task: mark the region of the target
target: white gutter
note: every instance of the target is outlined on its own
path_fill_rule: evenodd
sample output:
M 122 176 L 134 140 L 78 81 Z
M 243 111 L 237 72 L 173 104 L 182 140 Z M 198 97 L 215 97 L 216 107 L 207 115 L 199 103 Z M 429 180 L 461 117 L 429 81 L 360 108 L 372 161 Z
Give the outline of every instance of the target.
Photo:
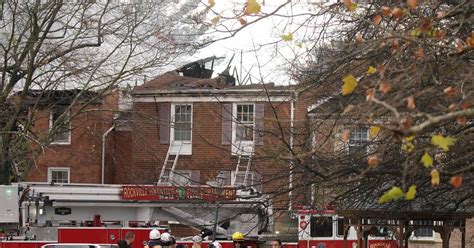
M 290 104 L 290 109 L 291 107 L 290 114 L 290 150 L 291 148 L 290 155 L 290 159 L 289 172 L 290 170 L 289 177 L 289 185 L 288 183 L 289 190 L 288 194 L 289 200 L 289 210 L 292 210 L 292 197 L 293 179 L 293 175 L 294 163 L 293 159 L 294 135 L 294 121 L 295 103 L 297 96 L 296 92 L 294 92 L 294 97 L 292 97 Z
M 115 128 L 115 124 L 114 124 L 103 134 L 102 139 L 102 153 L 101 170 L 101 184 L 105 184 L 105 152 L 106 140 L 106 136 Z

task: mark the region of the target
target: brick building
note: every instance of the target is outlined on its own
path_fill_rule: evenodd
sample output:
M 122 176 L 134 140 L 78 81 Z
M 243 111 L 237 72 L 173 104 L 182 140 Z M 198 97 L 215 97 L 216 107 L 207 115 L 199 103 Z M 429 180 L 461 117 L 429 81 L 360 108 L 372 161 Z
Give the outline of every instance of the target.
M 116 91 L 95 100 L 63 127 L 64 131 L 54 137 L 50 147 L 44 150 L 37 160 L 37 166 L 32 169 L 27 179 L 32 182 L 114 184 L 154 184 L 183 186 L 192 185 L 216 185 L 216 177 L 222 174 L 225 178 L 222 186 L 230 185 L 238 187 L 240 192 L 250 198 L 259 197 L 263 194 L 278 194 L 271 200 L 275 211 L 288 209 L 288 194 L 290 157 L 289 148 L 299 143 L 290 130 L 304 125 L 306 113 L 303 101 L 297 102 L 295 90 L 291 87 L 271 84 L 235 85 L 235 80 L 225 72 L 214 78 L 210 78 L 210 71 L 204 67 L 206 61 L 199 61 L 162 75 L 133 89 L 126 94 Z M 57 106 L 43 106 L 36 115 L 34 132 L 45 136 L 57 116 L 65 111 Z M 66 114 L 75 115 L 75 106 Z
M 320 194 L 316 197 L 318 188 L 313 185 L 299 185 L 293 196 L 288 189 L 294 180 L 301 180 L 300 176 L 294 179 L 290 172 L 292 156 L 290 150 L 308 150 L 326 134 L 310 133 L 309 116 L 315 121 L 315 115 L 327 101 L 314 101 L 311 94 L 300 93 L 293 87 L 270 84 L 236 85 L 233 78 L 224 72 L 215 78 L 211 78 L 212 71 L 205 68 L 206 59 L 163 74 L 154 79 L 134 88 L 129 92 L 130 98 L 125 94 L 114 92 L 96 100 L 85 108 L 101 111 L 86 111 L 73 118 L 68 129 L 56 137 L 51 146 L 42 153 L 28 178 L 28 181 L 65 183 L 147 184 L 180 185 L 216 185 L 217 175 L 225 175 L 224 185 L 234 185 L 250 197 L 265 194 L 273 194 L 273 209 L 283 214 L 275 222 L 275 229 L 282 235 L 286 232 L 296 236 L 297 223 L 286 214 L 289 205 L 304 204 L 325 206 L 326 201 Z M 58 108 L 49 106 L 37 113 L 35 131 L 40 134 L 46 132 Z M 345 149 L 358 149 L 368 135 L 367 127 L 359 127 Z M 322 148 L 329 153 L 341 150 L 339 146 L 340 132 L 336 131 Z M 418 245 L 425 243 L 439 245 L 439 237 L 432 232 L 432 238 L 422 240 Z M 176 224 L 174 229 L 189 233 L 196 232 Z M 419 231 L 419 236 L 426 234 Z

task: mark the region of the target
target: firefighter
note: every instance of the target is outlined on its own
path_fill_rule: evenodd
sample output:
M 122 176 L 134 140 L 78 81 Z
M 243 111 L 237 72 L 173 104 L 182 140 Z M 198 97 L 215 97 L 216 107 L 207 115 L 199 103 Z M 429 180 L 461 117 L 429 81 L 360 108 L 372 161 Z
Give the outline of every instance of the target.
M 209 244 L 209 248 L 222 248 L 222 246 L 219 242 L 215 241 Z
M 161 240 L 160 242 L 161 235 L 159 231 L 160 230 L 154 229 L 150 231 L 149 235 L 149 239 L 150 239 L 147 245 L 144 246 L 144 248 L 160 248 L 162 247 Z
M 201 248 L 202 244 L 202 240 L 203 240 L 201 235 L 195 235 L 192 239 L 193 243 L 192 248 Z
M 242 248 L 243 246 L 243 244 L 245 240 L 244 235 L 240 232 L 235 232 L 232 236 L 233 243 L 233 247 L 236 248 Z

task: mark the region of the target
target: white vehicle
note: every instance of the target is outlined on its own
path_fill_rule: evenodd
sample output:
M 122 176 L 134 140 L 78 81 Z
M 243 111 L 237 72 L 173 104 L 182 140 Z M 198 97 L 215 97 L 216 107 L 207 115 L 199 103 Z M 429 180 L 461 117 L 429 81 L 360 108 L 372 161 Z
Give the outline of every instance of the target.
M 114 244 L 100 244 L 74 243 L 56 243 L 54 244 L 47 244 L 40 247 L 43 248 L 118 248 L 118 245 Z

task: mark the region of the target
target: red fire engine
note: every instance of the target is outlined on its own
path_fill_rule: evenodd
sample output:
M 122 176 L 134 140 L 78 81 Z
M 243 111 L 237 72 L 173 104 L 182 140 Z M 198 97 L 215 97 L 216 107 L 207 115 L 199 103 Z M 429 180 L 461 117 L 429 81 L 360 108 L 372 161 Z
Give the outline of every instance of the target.
M 167 185 L 160 186 L 152 185 L 96 185 L 76 184 L 54 185 L 38 183 L 23 183 L 0 187 L 0 227 L 3 231 L 0 240 L 0 248 L 38 248 L 47 243 L 77 243 L 114 244 L 129 231 L 133 231 L 136 236 L 133 248 L 143 248 L 143 241 L 148 241 L 148 235 L 151 229 L 157 228 L 163 230 L 167 227 L 159 224 L 180 224 L 198 229 L 212 229 L 216 216 L 221 224 L 216 227 L 217 238 L 221 239 L 224 248 L 231 248 L 233 242 L 224 240 L 236 231 L 246 232 L 251 239 L 256 240 L 262 222 L 269 222 L 265 218 L 267 211 L 271 211 L 271 206 L 265 197 L 251 195 L 245 192 L 240 192 L 234 187 L 223 187 L 219 189 L 207 186 L 197 186 L 179 187 Z M 191 247 L 192 243 L 190 239 L 178 240 L 181 245 Z M 257 242 L 249 242 L 246 246 L 257 247 Z M 218 211 L 216 211 L 216 201 L 220 202 Z M 208 241 L 204 241 L 203 248 L 207 248 Z
M 4 227 L 3 239 L 0 243 L 0 248 L 40 248 L 42 244 L 55 243 L 79 243 L 114 244 L 129 231 L 133 231 L 137 236 L 132 248 L 143 248 L 143 241 L 148 241 L 148 235 L 151 229 L 156 228 L 164 230 L 164 227 L 151 227 L 150 225 L 164 221 L 172 222 L 176 220 L 185 225 L 203 229 L 212 227 L 216 212 L 215 204 L 217 192 L 212 187 L 188 187 L 128 185 L 85 185 L 81 184 L 55 185 L 32 183 L 7 186 L 0 186 L 0 225 Z M 250 239 L 245 246 L 256 248 L 262 244 L 257 238 L 263 221 L 267 223 L 272 211 L 268 199 L 261 197 L 236 197 L 242 193 L 233 188 L 223 188 L 219 194 L 220 206 L 218 215 L 219 221 L 230 219 L 225 228 L 217 225 L 216 232 L 224 248 L 232 248 L 232 242 L 226 239 L 235 231 L 247 233 Z M 285 248 L 344 248 L 344 218 L 336 215 L 335 211 L 298 210 L 296 216 L 299 222 L 298 243 L 286 243 Z M 369 238 L 368 248 L 397 248 L 396 243 L 390 233 L 383 232 Z M 347 235 L 347 247 L 358 247 L 355 229 L 351 226 Z M 184 247 L 192 247 L 191 239 L 177 240 Z M 205 241 L 202 248 L 207 248 L 209 241 Z M 248 215 L 257 216 L 259 218 L 244 218 Z
M 343 216 L 338 216 L 334 210 L 314 211 L 316 210 L 299 210 L 298 213 L 299 228 L 298 241 L 298 248 L 344 248 L 344 236 L 345 220 Z M 382 227 L 376 234 L 369 236 L 367 248 L 394 248 L 398 247 L 394 236 Z M 353 248 L 358 247 L 358 242 L 355 228 L 351 226 L 347 234 L 347 248 Z

